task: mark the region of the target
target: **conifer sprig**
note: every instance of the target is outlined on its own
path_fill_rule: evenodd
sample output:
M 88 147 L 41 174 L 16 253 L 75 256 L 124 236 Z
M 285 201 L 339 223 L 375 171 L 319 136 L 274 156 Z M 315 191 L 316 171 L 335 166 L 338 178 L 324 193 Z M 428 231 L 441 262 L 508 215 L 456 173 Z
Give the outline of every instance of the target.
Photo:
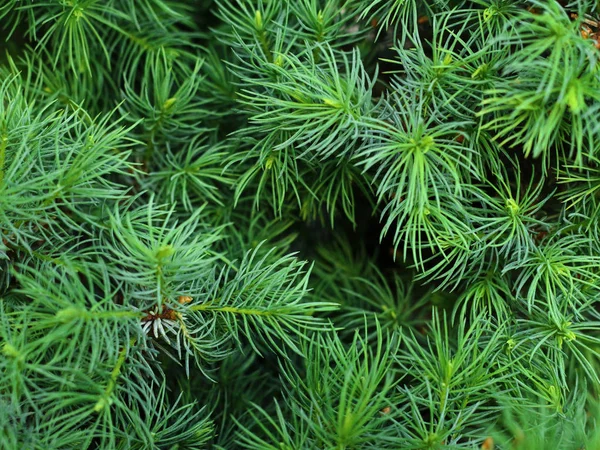
M 600 204 L 598 200 L 600 8 L 596 0 L 107 0 L 4 0 L 0 8 L 0 158 L 0 449 L 242 448 L 301 449 L 547 449 L 596 448 L 600 359 Z

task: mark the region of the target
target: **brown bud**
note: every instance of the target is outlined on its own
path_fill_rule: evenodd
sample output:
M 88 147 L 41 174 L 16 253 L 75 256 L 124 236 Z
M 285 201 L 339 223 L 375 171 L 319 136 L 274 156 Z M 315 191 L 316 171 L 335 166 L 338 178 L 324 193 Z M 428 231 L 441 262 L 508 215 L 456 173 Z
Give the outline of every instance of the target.
M 179 304 L 186 304 L 191 302 L 192 301 L 192 297 L 188 296 L 179 296 L 178 300 Z
M 492 437 L 487 437 L 483 442 L 482 446 L 481 447 L 482 450 L 494 450 L 494 442 Z

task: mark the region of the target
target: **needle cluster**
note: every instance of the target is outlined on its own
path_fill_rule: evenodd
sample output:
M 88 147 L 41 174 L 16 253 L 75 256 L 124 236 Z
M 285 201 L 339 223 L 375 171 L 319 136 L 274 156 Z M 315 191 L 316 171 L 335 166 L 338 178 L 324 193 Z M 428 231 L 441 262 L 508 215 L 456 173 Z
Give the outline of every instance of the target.
M 600 5 L 592 0 L 0 0 L 0 114 L 0 448 L 13 449 L 487 449 L 557 449 L 600 448 L 600 124 Z

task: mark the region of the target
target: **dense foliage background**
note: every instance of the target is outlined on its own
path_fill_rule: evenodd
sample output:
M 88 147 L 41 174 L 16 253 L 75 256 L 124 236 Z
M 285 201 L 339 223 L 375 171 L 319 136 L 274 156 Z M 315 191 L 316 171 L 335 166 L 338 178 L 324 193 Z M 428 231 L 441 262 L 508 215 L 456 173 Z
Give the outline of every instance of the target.
M 0 0 L 0 26 L 3 33 L 0 79 L 0 449 L 444 449 L 600 449 L 598 396 L 600 392 L 600 26 L 597 0 L 44 0 Z

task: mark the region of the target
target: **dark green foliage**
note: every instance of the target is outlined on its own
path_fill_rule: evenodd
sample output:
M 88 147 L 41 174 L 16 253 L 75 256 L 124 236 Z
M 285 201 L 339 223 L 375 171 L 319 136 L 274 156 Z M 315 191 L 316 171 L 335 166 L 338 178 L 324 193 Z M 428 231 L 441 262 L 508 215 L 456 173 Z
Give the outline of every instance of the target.
M 0 449 L 478 449 L 591 449 L 599 447 L 600 299 L 600 6 L 596 0 L 0 0 L 0 64 Z

